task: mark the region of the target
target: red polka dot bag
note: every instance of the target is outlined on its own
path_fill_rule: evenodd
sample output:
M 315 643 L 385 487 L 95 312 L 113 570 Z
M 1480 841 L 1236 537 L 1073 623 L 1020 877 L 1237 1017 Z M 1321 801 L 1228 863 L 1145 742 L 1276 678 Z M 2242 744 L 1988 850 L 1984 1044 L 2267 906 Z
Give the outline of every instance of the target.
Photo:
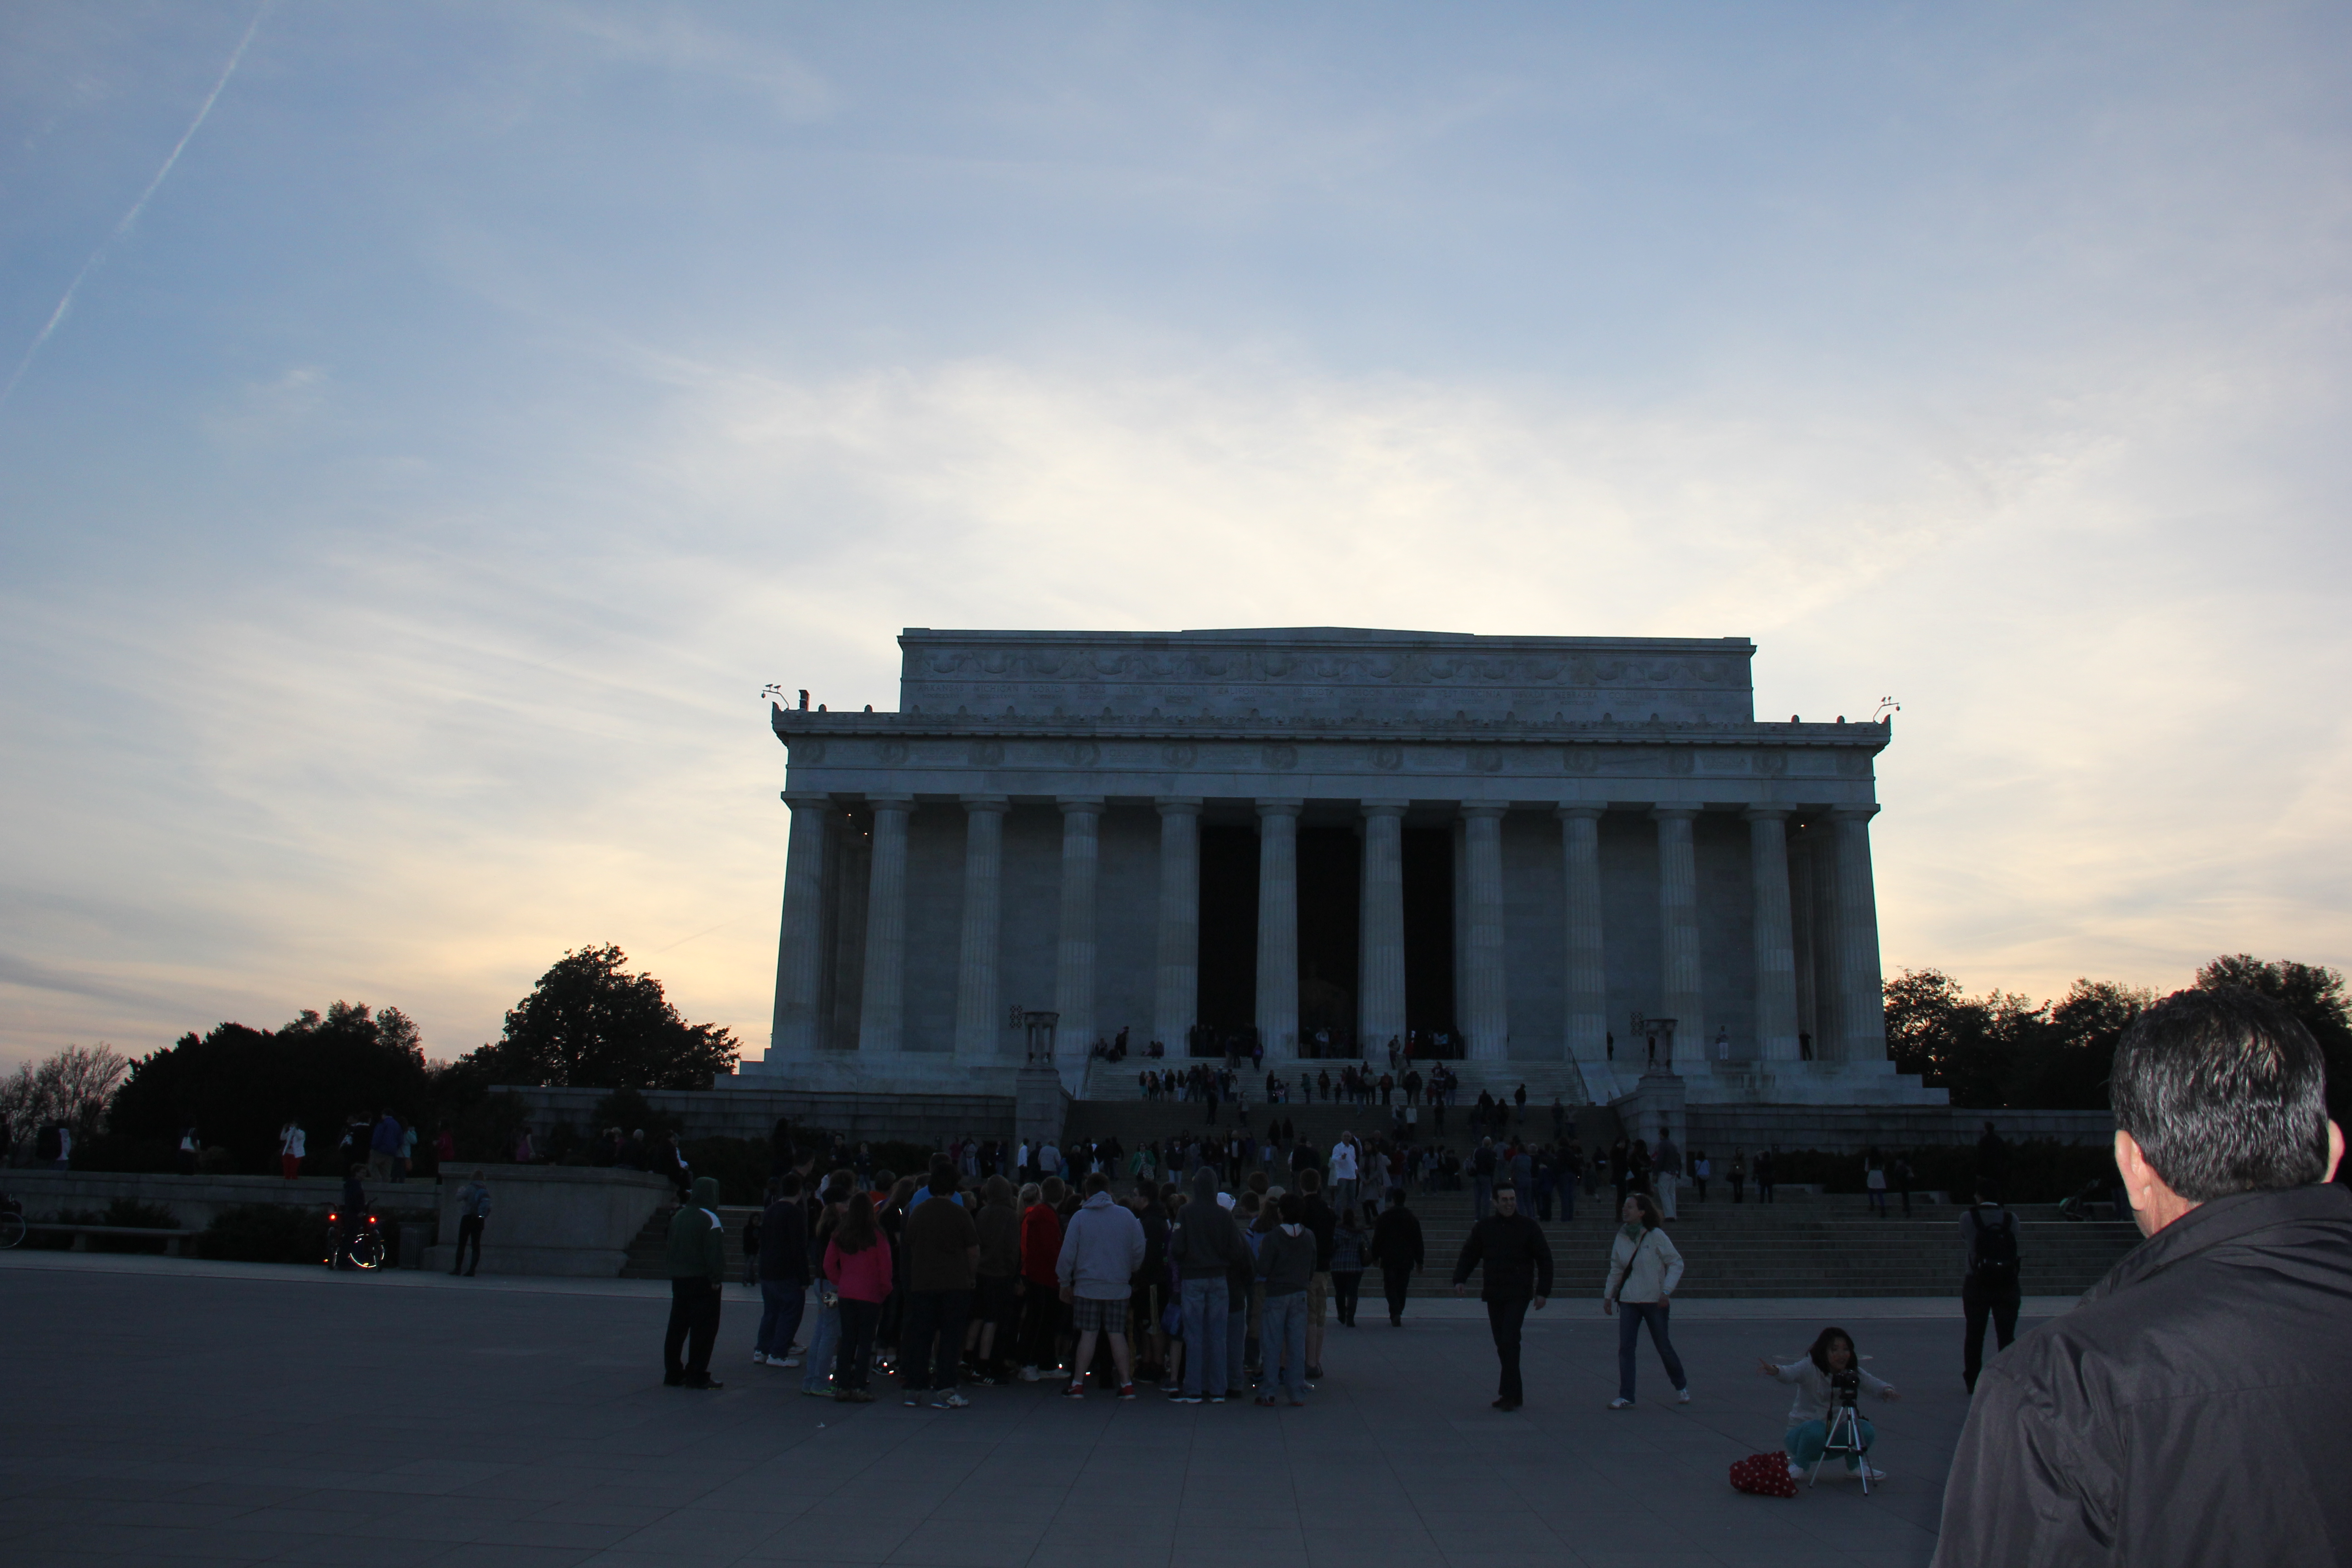
M 1789 1461 L 1785 1453 L 1777 1450 L 1753 1455 L 1735 1462 L 1729 1467 L 1729 1482 L 1735 1489 L 1747 1494 L 1792 1499 L 1798 1495 L 1798 1486 L 1789 1472 Z

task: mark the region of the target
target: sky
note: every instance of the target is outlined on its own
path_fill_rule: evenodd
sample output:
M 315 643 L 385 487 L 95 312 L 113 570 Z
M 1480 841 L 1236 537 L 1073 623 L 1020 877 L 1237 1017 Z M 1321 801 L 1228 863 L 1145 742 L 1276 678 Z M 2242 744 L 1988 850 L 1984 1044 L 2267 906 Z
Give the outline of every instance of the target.
M 136 1056 L 226 1018 L 267 1027 L 340 998 L 409 1011 L 436 1058 L 472 1049 L 565 949 L 616 942 L 693 1017 L 765 1047 L 787 824 L 762 683 L 893 708 L 900 627 L 1164 628 L 1337 624 L 1504 634 L 1753 637 L 1759 716 L 1858 717 L 1899 701 L 1874 835 L 1885 963 L 2047 997 L 2083 975 L 2170 990 L 2220 952 L 2352 964 L 2347 497 L 2352 497 L 2352 10 L 2320 5 L 1152 5 L 24 4 L 0 24 L 0 1067 L 98 1040 Z

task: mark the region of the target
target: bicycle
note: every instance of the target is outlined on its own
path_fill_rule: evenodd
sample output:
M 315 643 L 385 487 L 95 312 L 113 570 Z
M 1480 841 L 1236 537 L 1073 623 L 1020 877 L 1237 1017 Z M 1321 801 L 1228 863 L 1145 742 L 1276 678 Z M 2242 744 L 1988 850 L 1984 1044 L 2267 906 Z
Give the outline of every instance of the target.
M 323 1263 L 330 1270 L 339 1270 L 346 1258 L 353 1268 L 362 1270 L 381 1269 L 386 1259 L 386 1247 L 375 1215 L 370 1215 L 346 1222 L 341 1215 L 331 1211 L 328 1216 L 330 1230 L 329 1250 Z
M 28 1233 L 21 1202 L 5 1194 L 0 1194 L 0 1249 L 16 1247 Z

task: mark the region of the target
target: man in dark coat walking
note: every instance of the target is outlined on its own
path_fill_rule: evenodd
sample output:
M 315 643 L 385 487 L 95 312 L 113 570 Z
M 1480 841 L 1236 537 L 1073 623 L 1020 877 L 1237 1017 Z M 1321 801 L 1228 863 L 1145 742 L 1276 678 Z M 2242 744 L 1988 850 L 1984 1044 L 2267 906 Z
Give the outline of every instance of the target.
M 1539 1225 L 1517 1210 L 1516 1187 L 1505 1182 L 1494 1190 L 1494 1213 L 1474 1225 L 1456 1264 L 1453 1280 L 1455 1295 L 1461 1295 L 1471 1272 L 1484 1263 L 1483 1294 L 1500 1364 L 1500 1388 L 1493 1407 L 1507 1412 L 1520 1409 L 1523 1400 L 1520 1369 L 1521 1333 L 1528 1307 L 1542 1310 L 1553 1286 L 1553 1258 Z
M 1411 1276 L 1423 1266 L 1425 1259 L 1423 1237 L 1418 1217 L 1407 1207 L 1402 1191 L 1393 1191 L 1387 1208 L 1376 1221 L 1371 1234 L 1369 1261 L 1381 1269 L 1392 1326 L 1400 1326 Z
M 2119 1042 L 2111 1077 L 2116 1163 L 2145 1242 L 2066 1314 L 2029 1332 L 1984 1369 L 1948 1479 L 1936 1564 L 2114 1563 L 2140 1568 L 2237 1563 L 2288 1568 L 2352 1561 L 2352 1423 L 2344 1418 L 2352 1382 L 2352 1194 L 2333 1183 L 2345 1135 L 2326 1115 L 2326 1067 L 2319 1045 L 2284 1007 L 2251 991 L 2221 988 L 2179 992 L 2146 1011 Z

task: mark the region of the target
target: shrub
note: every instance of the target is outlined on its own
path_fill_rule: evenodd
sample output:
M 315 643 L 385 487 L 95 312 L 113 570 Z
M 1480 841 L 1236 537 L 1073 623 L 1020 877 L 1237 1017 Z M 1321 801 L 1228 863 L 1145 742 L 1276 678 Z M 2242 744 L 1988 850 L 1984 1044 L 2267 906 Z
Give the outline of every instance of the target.
M 2056 1203 L 2081 1191 L 2094 1180 L 2116 1181 L 2110 1146 L 2063 1144 L 2052 1140 L 2026 1140 L 2009 1143 L 2000 1194 L 2005 1203 Z M 1912 1164 L 1914 1192 L 1944 1191 L 1955 1203 L 1969 1202 L 1978 1180 L 1978 1153 L 1973 1145 L 1933 1145 L 1915 1148 L 1883 1147 L 1879 1153 L 1890 1163 L 1899 1153 Z M 1863 1155 L 1805 1149 L 1779 1151 L 1773 1158 L 1776 1181 L 1790 1184 L 1820 1184 L 1828 1194 L 1858 1194 L 1865 1191 Z M 1728 1171 L 1728 1153 L 1711 1150 L 1717 1172 Z M 1755 1152 L 1748 1151 L 1751 1171 Z
M 316 1209 L 286 1205 L 255 1204 L 224 1207 L 196 1240 L 199 1255 L 209 1259 L 256 1262 L 320 1263 L 327 1254 L 328 1234 L 324 1213 Z
M 124 1196 L 113 1199 L 95 1222 L 105 1226 L 135 1228 L 181 1229 L 173 1211 L 164 1205 L 146 1204 Z M 92 1236 L 86 1244 L 93 1251 L 158 1254 L 163 1251 L 168 1244 L 161 1238 L 113 1238 Z

